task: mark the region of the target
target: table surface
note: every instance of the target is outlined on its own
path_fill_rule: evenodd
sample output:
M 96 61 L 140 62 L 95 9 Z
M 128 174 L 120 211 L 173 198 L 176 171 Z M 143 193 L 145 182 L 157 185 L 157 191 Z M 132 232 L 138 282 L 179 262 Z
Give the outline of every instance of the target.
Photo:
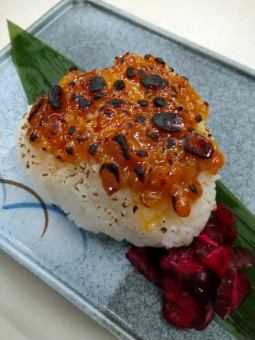
M 255 0 L 207 0 L 138 0 L 106 0 L 110 3 L 150 22 L 230 58 L 255 69 L 255 46 L 254 42 L 255 30 Z M 49 340 L 53 339 L 72 340 L 114 339 L 114 337 L 28 271 L 5 254 L 0 252 L 0 319 L 1 339 L 10 340 Z M 28 27 L 59 1 L 53 0 L 22 0 L 22 6 L 19 0 L 0 0 L 0 48 L 4 47 L 9 41 L 6 23 L 7 18 L 11 20 L 24 28 Z

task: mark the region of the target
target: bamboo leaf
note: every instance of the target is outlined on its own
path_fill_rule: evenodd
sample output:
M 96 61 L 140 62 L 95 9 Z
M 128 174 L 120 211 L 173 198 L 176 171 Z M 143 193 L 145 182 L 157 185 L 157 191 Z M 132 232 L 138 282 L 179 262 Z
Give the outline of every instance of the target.
M 8 20 L 8 27 L 12 49 L 12 57 L 15 64 L 28 100 L 29 104 L 33 103 L 37 97 L 43 93 L 47 92 L 48 88 L 59 81 L 67 71 L 71 67 L 75 66 L 73 62 L 29 33 L 25 31 L 13 23 Z
M 32 103 L 38 95 L 47 92 L 48 88 L 59 81 L 60 78 L 65 74 L 69 67 L 75 66 L 71 61 L 35 37 L 14 24 L 8 21 L 8 27 L 12 45 L 12 54 L 13 60 L 16 66 L 29 102 Z M 227 188 L 221 181 L 217 181 L 217 196 L 216 198 L 217 202 L 224 202 L 229 205 L 234 212 L 237 220 L 237 226 L 239 234 L 237 244 L 248 247 L 255 254 L 255 217 L 234 194 L 230 192 Z M 253 339 L 255 334 L 255 270 L 246 271 L 252 284 L 252 293 L 235 313 L 225 321 L 216 316 L 215 319 L 219 324 L 240 339 Z

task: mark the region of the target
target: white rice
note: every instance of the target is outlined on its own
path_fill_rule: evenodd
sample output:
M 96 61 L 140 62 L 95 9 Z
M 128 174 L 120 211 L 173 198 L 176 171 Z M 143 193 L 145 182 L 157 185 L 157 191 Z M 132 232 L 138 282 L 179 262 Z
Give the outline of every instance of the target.
M 75 222 L 77 226 L 96 233 L 104 233 L 119 241 L 124 239 L 137 246 L 170 247 L 177 247 L 190 244 L 195 236 L 199 234 L 205 225 L 211 212 L 215 206 L 215 181 L 217 177 L 203 171 L 198 178 L 203 190 L 203 194 L 192 207 L 190 215 L 184 219 L 180 217 L 166 205 L 156 209 L 147 208 L 139 202 L 135 202 L 130 189 L 123 189 L 111 196 L 106 193 L 101 183 L 98 164 L 84 163 L 78 166 L 61 162 L 57 160 L 51 155 L 31 145 L 26 136 L 26 124 L 24 119 L 20 128 L 17 146 L 21 161 L 28 174 L 32 180 L 37 191 L 49 201 L 60 207 L 68 214 L 68 218 Z M 134 209 L 136 205 L 138 209 Z

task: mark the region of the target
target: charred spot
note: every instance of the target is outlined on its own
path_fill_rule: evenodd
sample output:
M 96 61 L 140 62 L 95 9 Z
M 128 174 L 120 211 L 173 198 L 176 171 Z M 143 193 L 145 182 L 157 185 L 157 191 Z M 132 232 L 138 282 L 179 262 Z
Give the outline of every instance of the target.
M 114 114 L 113 111 L 109 110 L 105 110 L 107 111 L 104 111 L 104 115 L 109 118 L 111 118 L 113 115 Z
M 95 99 L 93 100 L 98 100 L 104 98 L 106 95 L 106 93 L 102 92 L 98 92 L 100 93 L 96 93 L 93 98 Z
M 138 211 L 138 206 L 136 205 L 134 205 L 133 208 L 133 213 L 136 213 L 137 209 Z
M 178 196 L 174 195 L 172 197 L 172 205 L 175 212 L 176 212 L 177 197 Z
M 170 137 L 171 138 L 168 138 L 166 146 L 167 150 L 168 149 L 174 148 L 173 147 L 176 143 L 174 139 Z
M 154 105 L 157 107 L 164 107 L 166 105 L 165 100 L 161 97 L 155 97 L 153 100 Z
M 191 192 L 197 194 L 198 192 L 196 186 L 193 184 L 189 184 L 188 186 Z
M 155 57 L 154 60 L 158 63 L 164 65 L 166 64 L 163 58 L 159 57 Z
M 81 95 L 79 93 L 73 92 L 71 96 L 71 100 L 75 100 L 79 98 Z
M 193 127 L 189 127 L 188 130 L 188 132 L 193 132 L 194 130 L 194 128 Z
M 183 112 L 183 108 L 184 107 L 180 106 L 176 108 L 175 111 L 179 112 Z
M 119 107 L 123 105 L 125 103 L 121 100 L 117 99 L 110 99 L 109 102 L 112 106 L 117 107 Z
M 90 145 L 88 151 L 90 155 L 94 156 L 96 153 L 98 149 L 98 145 L 94 143 Z
M 99 172 L 100 174 L 102 170 L 106 169 L 115 176 L 116 181 L 119 183 L 120 179 L 119 170 L 117 164 L 116 164 L 112 162 L 110 163 L 103 163 L 101 167 L 100 166 L 100 170 Z
M 88 88 L 90 92 L 96 92 L 102 90 L 106 84 L 106 83 L 103 77 L 99 76 L 95 76 L 90 79 L 88 84 Z
M 142 84 L 147 88 L 162 89 L 163 89 L 168 85 L 168 81 L 160 76 L 156 74 L 143 74 L 140 79 Z
M 37 113 L 44 102 L 45 98 L 43 97 L 42 97 L 36 102 L 38 103 L 35 103 L 30 111 L 28 119 L 28 121 L 32 121 L 31 120 L 36 114 Z
M 158 141 L 159 137 L 156 133 L 152 132 L 148 132 L 147 135 L 147 136 L 155 142 Z
M 162 227 L 161 229 L 160 227 L 160 231 L 163 233 L 166 233 L 167 232 L 167 228 L 166 227 Z
M 157 127 L 165 131 L 170 132 L 177 132 L 181 131 L 183 126 L 183 122 L 182 119 L 175 114 L 171 112 L 158 112 L 153 116 L 152 121 Z
M 74 66 L 69 67 L 68 71 L 70 72 L 78 70 L 78 68 L 77 67 L 73 65 Z
M 62 88 L 58 85 L 53 85 L 48 91 L 48 99 L 50 104 L 52 108 L 57 109 L 59 109 L 61 107 L 61 103 L 60 98 L 63 92 Z
M 202 116 L 200 115 L 196 115 L 195 117 L 195 121 L 199 123 L 200 122 L 202 121 Z
M 129 160 L 130 158 L 128 147 L 127 141 L 125 136 L 123 134 L 119 134 L 117 135 L 112 139 L 118 143 L 121 149 L 125 160 Z
M 144 57 L 146 59 L 151 59 L 149 58 L 153 56 L 150 54 L 145 54 Z
M 113 85 L 116 90 L 123 90 L 125 88 L 125 84 L 123 80 L 117 80 L 113 83 L 115 84 Z
M 71 126 L 68 131 L 68 135 L 72 136 L 72 134 L 73 136 L 76 131 L 76 127 L 75 126 Z
M 135 77 L 136 73 L 136 70 L 132 67 L 128 67 L 126 71 L 127 77 L 131 79 Z
M 194 133 L 189 133 L 189 135 L 184 138 L 184 150 L 189 153 L 193 154 L 201 158 L 208 159 L 212 157 L 214 150 L 213 145 L 203 136 L 197 133 L 192 132 Z
M 138 100 L 137 102 L 141 108 L 142 106 L 143 108 L 148 107 L 149 104 L 148 101 L 144 100 Z
M 78 108 L 81 109 L 85 109 L 89 107 L 92 103 L 91 100 L 89 100 L 85 98 L 82 95 L 77 98 Z
M 66 149 L 66 153 L 69 155 L 73 155 L 73 147 L 69 146 L 67 146 Z
M 34 142 L 38 137 L 36 133 L 32 132 L 29 137 L 30 141 L 33 142 Z
M 77 138 L 78 143 L 84 142 L 88 140 L 88 137 L 83 136 L 79 135 Z
M 144 123 L 146 119 L 143 115 L 137 115 L 135 118 L 135 122 L 138 123 Z
M 209 105 L 209 103 L 205 101 L 204 102 L 203 101 L 204 105 L 208 107 Z
M 168 163 L 171 165 L 173 165 L 173 159 L 172 158 L 168 158 Z
M 137 156 L 142 157 L 140 158 L 148 157 L 148 152 L 144 150 L 141 150 L 137 151 Z
M 144 182 L 145 176 L 145 170 L 143 166 L 139 165 L 135 167 L 134 170 L 134 171 L 138 178 L 141 182 Z

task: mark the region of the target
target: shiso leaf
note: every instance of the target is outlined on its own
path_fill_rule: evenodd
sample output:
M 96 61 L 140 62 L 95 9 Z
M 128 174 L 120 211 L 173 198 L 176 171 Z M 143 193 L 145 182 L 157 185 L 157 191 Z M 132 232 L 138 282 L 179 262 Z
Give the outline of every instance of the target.
M 16 25 L 8 21 L 8 25 L 12 48 L 12 56 L 28 99 L 29 103 L 33 103 L 40 94 L 47 92 L 48 88 L 58 82 L 65 74 L 69 67 L 75 66 L 73 62 L 38 39 L 31 34 L 23 30 Z M 247 247 L 255 254 L 255 217 L 243 204 L 221 181 L 217 181 L 217 196 L 216 198 L 217 202 L 226 202 L 234 212 L 237 220 L 238 237 L 237 244 Z M 214 318 L 218 323 L 239 339 L 254 339 L 255 331 L 255 270 L 251 269 L 246 271 L 252 285 L 252 292 L 245 301 L 233 315 L 224 321 L 217 316 Z
M 57 84 L 70 67 L 75 66 L 73 62 L 49 46 L 44 43 L 34 36 L 8 20 L 8 27 L 12 50 L 11 51 L 13 60 L 15 64 L 28 100 L 29 104 L 32 104 L 38 96 L 46 92 L 50 86 Z

